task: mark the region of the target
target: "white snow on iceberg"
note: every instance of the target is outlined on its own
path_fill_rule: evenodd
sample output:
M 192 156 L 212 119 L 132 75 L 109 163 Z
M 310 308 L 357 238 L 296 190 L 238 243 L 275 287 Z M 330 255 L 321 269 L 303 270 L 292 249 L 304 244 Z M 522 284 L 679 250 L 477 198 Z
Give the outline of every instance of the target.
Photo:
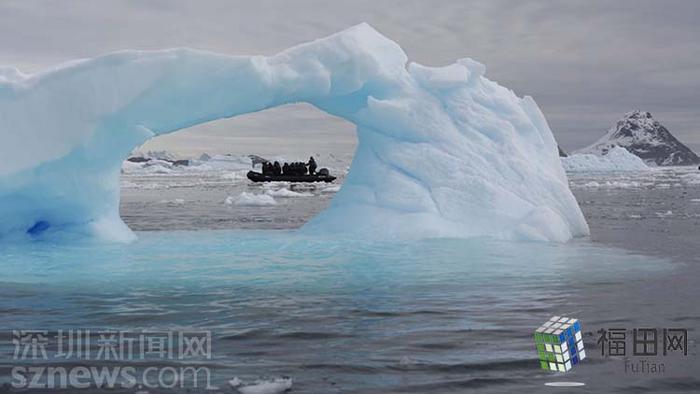
M 292 48 L 273 56 L 230 56 L 187 49 L 120 52 L 70 63 L 40 74 L 25 75 L 12 68 L 0 68 L 0 216 L 0 237 L 12 234 L 31 234 L 80 228 L 109 238 L 128 239 L 133 236 L 118 216 L 120 164 L 131 151 L 150 138 L 212 120 L 240 115 L 294 102 L 305 102 L 357 124 L 358 147 L 345 183 L 328 208 L 304 227 L 305 232 L 345 232 L 378 237 L 462 237 L 485 236 L 563 241 L 588 233 L 588 226 L 568 186 L 566 175 L 558 158 L 557 145 L 541 112 L 531 97 L 522 98 L 484 77 L 485 66 L 467 58 L 445 67 L 428 67 L 408 62 L 403 49 L 365 23 L 325 38 Z
M 604 155 L 588 154 L 574 154 L 561 159 L 563 165 L 566 171 L 575 172 L 591 172 L 614 171 L 644 171 L 650 169 L 641 158 L 629 152 L 623 147 L 615 146 Z

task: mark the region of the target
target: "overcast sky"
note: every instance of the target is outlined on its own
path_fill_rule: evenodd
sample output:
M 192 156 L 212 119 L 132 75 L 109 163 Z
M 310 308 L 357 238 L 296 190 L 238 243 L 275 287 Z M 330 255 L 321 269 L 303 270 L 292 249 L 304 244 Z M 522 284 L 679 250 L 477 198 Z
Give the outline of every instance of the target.
M 298 43 L 312 40 L 365 21 L 402 46 L 411 60 L 428 65 L 444 65 L 466 56 L 487 64 L 486 76 L 522 95 L 532 95 L 543 111 L 557 139 L 567 151 L 582 147 L 599 138 L 624 113 L 632 109 L 648 110 L 676 136 L 700 152 L 700 1 L 590 1 L 464 1 L 355 0 L 351 1 L 200 1 L 141 0 L 125 1 L 5 1 L 0 2 L 0 64 L 13 65 L 29 73 L 66 61 L 126 48 L 153 49 L 185 46 L 231 54 L 271 54 Z M 238 118 L 216 122 L 154 140 L 148 147 L 173 149 L 188 154 L 204 151 L 271 154 L 286 150 L 302 149 L 311 141 L 318 141 L 314 150 L 351 151 L 354 141 L 353 126 L 307 106 L 291 106 Z M 283 148 L 276 139 L 281 131 L 292 137 Z

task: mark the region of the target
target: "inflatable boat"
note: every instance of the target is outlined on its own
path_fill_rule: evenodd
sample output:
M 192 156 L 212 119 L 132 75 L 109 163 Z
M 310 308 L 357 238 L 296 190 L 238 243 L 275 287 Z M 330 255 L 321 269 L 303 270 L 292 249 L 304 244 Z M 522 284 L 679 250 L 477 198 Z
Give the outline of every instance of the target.
M 276 181 L 285 182 L 333 182 L 337 177 L 332 176 L 326 172 L 324 173 L 320 172 L 315 174 L 295 175 L 263 175 L 262 173 L 254 171 L 249 171 L 247 174 L 247 178 L 254 182 L 278 182 Z

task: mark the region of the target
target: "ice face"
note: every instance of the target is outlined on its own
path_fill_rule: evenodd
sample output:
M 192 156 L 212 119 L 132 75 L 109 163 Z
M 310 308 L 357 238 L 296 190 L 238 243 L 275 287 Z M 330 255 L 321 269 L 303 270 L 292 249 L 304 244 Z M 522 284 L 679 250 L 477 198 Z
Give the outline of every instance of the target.
M 518 98 L 513 92 L 483 77 L 486 67 L 468 58 L 438 69 L 410 63 L 400 47 L 365 23 L 326 38 L 292 48 L 271 57 L 236 57 L 185 49 L 144 52 L 125 51 L 70 63 L 41 74 L 26 76 L 11 68 L 0 69 L 0 213 L 0 236 L 72 231 L 123 240 L 134 237 L 119 217 L 119 169 L 127 154 L 150 138 L 212 120 L 234 116 L 294 102 L 305 102 L 357 124 L 358 147 L 346 181 L 328 209 L 305 226 L 307 232 L 341 232 L 384 237 L 458 237 L 491 236 L 502 238 L 564 241 L 589 232 L 586 222 L 571 191 L 557 154 L 557 145 L 540 110 L 530 97 Z
M 566 170 L 574 172 L 596 171 L 644 171 L 650 169 L 641 158 L 631 153 L 625 147 L 615 146 L 604 155 L 598 155 L 590 153 L 577 153 L 561 159 L 563 165 Z

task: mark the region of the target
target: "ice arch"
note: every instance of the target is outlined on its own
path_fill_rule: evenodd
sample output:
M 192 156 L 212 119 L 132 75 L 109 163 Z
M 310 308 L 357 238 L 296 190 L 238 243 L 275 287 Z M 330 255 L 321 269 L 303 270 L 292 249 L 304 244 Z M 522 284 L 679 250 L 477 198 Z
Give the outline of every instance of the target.
M 211 120 L 248 113 L 292 102 L 306 102 L 357 124 L 358 146 L 348 179 L 328 209 L 305 226 L 306 231 L 348 231 L 371 236 L 489 236 L 563 241 L 588 232 L 587 225 L 570 190 L 557 153 L 557 145 L 542 114 L 531 97 L 518 98 L 513 92 L 483 77 L 484 66 L 467 58 L 438 69 L 410 63 L 400 47 L 365 23 L 326 38 L 292 48 L 273 56 L 236 57 L 185 49 L 145 52 L 127 51 L 69 63 L 45 73 L 27 76 L 12 68 L 0 68 L 0 237 L 49 231 L 80 230 L 119 240 L 134 237 L 119 217 L 119 167 L 128 152 L 150 138 Z

